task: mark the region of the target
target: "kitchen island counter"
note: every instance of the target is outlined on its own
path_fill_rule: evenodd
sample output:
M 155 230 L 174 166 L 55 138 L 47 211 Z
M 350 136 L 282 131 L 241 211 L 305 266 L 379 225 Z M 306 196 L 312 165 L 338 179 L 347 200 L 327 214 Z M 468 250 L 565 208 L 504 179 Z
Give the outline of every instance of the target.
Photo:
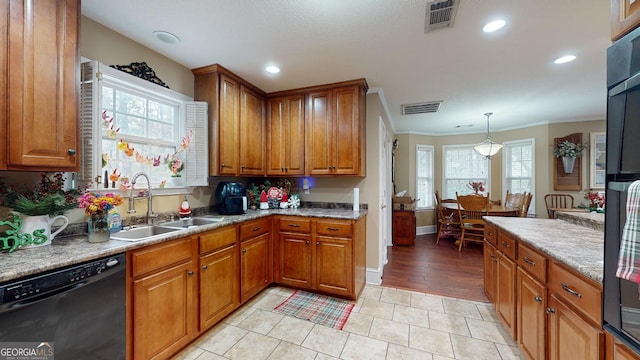
M 147 240 L 133 242 L 129 241 L 110 240 L 102 243 L 89 243 L 86 236 L 76 236 L 56 237 L 50 245 L 29 249 L 17 250 L 12 253 L 3 252 L 0 256 L 0 263 L 2 267 L 0 271 L 0 282 L 4 282 L 43 272 L 65 267 L 147 246 L 212 230 L 229 225 L 274 215 L 283 215 L 338 219 L 357 220 L 367 215 L 367 210 L 356 211 L 340 209 L 308 208 L 292 209 L 250 210 L 244 215 L 221 215 L 225 218 L 221 222 L 183 229 Z
M 513 217 L 495 217 L 489 216 L 484 219 L 514 237 L 553 259 L 600 283 L 603 279 L 604 253 L 604 235 L 602 231 L 556 219 L 519 218 Z

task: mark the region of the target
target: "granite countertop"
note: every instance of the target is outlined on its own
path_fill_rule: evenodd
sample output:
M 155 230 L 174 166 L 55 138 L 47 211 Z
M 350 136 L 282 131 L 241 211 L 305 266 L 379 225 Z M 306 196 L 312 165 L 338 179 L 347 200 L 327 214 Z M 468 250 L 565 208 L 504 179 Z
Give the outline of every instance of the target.
M 563 263 L 597 282 L 602 283 L 604 262 L 604 232 L 583 226 L 556 219 L 519 218 L 513 217 L 490 217 L 485 217 L 486 221 L 497 226 L 501 229 L 554 260 Z
M 584 212 L 577 212 L 573 211 L 571 212 L 557 211 L 555 214 L 558 219 L 572 223 L 578 225 L 586 226 L 599 231 L 604 231 L 604 213 L 589 212 L 585 210 Z
M 224 220 L 218 223 L 211 224 L 175 231 L 153 239 L 133 242 L 127 241 L 112 240 L 102 243 L 89 243 L 86 236 L 74 236 L 56 237 L 50 245 L 27 249 L 17 250 L 12 253 L 0 252 L 0 282 L 5 282 L 26 276 L 121 253 L 138 248 L 215 229 L 229 225 L 273 215 L 284 215 L 340 219 L 357 220 L 367 215 L 367 210 L 358 211 L 338 209 L 303 208 L 293 209 L 249 210 L 245 215 L 223 215 Z

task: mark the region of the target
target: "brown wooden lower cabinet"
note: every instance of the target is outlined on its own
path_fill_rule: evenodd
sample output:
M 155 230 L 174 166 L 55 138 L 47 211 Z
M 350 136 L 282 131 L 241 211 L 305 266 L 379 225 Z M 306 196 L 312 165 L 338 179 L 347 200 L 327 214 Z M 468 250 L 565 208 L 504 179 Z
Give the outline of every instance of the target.
M 132 250 L 127 253 L 127 333 L 127 359 L 169 359 L 203 333 L 272 283 L 276 272 L 276 283 L 355 299 L 364 287 L 366 270 L 365 258 L 366 254 L 366 217 L 356 221 L 339 219 L 298 217 L 270 216 L 223 227 L 191 236 Z M 278 241 L 273 242 L 272 237 L 277 234 Z
M 132 308 L 130 316 L 132 329 L 132 350 L 134 359 L 167 359 L 192 341 L 196 333 L 197 316 L 196 299 L 197 295 L 196 266 L 193 256 L 194 243 L 191 238 L 187 237 L 133 251 L 129 255 L 131 267 L 131 296 Z
M 546 319 L 546 307 L 547 303 L 546 286 L 537 281 L 525 271 L 521 268 L 518 268 L 516 285 L 517 283 L 517 341 L 521 350 L 527 359 L 536 359 L 540 360 L 545 359 L 545 344 L 547 336 Z
M 497 264 L 498 260 L 496 256 L 496 249 L 489 243 L 485 241 L 483 245 L 484 267 L 484 287 L 485 293 L 488 299 L 492 303 L 496 303 L 497 283 Z
M 288 286 L 319 291 L 348 298 L 355 299 L 364 287 L 365 277 L 365 218 L 356 221 L 335 219 L 320 219 L 301 217 L 282 216 L 276 217 L 275 224 L 274 260 L 274 279 L 277 283 Z
M 637 354 L 607 332 L 605 333 L 606 351 L 606 360 L 640 360 L 640 355 Z
M 576 312 L 569 307 L 553 293 L 549 298 L 548 312 L 549 316 L 549 360 L 568 360 L 572 359 L 591 360 L 599 360 L 604 358 L 604 334 L 601 329 L 592 325 L 586 321 Z
M 514 340 L 517 338 L 516 329 L 516 288 L 515 284 L 516 278 L 516 263 L 502 253 L 498 251 L 495 256 L 498 258 L 497 269 L 497 282 L 496 311 L 503 323 Z

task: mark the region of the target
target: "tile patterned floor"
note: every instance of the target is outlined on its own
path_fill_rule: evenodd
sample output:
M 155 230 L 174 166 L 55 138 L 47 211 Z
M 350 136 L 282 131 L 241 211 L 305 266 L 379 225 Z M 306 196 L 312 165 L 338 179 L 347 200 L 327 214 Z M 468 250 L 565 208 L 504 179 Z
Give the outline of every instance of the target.
M 324 360 L 333 359 L 357 360 L 396 359 L 444 360 L 449 359 L 497 360 L 522 359 L 519 349 L 499 321 L 491 304 L 464 300 L 378 286 L 367 285 L 359 299 L 342 331 L 319 325 L 275 312 L 273 308 L 292 294 L 294 290 L 278 287 L 269 288 L 214 327 L 175 358 L 180 360 L 253 359 L 299 360 L 306 359 Z

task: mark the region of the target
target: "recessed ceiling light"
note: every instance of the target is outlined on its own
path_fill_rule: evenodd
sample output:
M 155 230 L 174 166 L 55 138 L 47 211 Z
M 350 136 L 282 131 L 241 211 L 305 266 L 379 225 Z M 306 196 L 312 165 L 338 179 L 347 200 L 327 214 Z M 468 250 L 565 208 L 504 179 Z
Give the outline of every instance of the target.
M 154 31 L 153 34 L 157 38 L 163 42 L 170 44 L 174 44 L 179 43 L 181 41 L 179 37 L 173 34 L 166 31 L 157 30 L 159 31 Z
M 494 32 L 501 29 L 506 25 L 506 21 L 504 20 L 496 20 L 486 24 L 483 28 L 484 33 L 485 32 Z
M 268 72 L 274 74 L 276 74 L 280 72 L 280 68 L 276 66 L 272 65 L 270 66 L 268 66 L 264 69 Z
M 574 55 L 567 55 L 559 58 L 554 61 L 555 64 L 562 64 L 570 62 L 576 59 L 576 56 Z

